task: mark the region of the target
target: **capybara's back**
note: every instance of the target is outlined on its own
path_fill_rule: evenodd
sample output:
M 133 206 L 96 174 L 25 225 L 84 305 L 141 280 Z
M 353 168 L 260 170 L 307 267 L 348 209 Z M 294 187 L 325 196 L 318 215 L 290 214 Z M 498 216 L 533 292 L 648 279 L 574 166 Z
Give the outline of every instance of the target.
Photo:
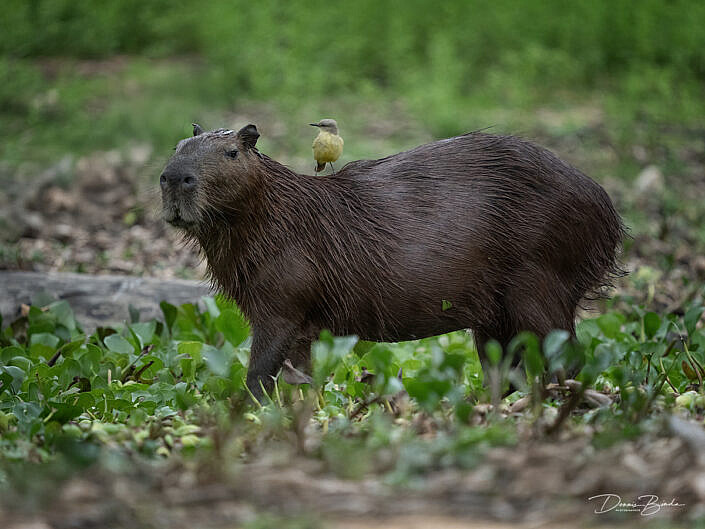
M 357 226 L 360 244 L 334 232 L 344 246 L 339 253 L 329 250 L 322 251 L 333 263 L 341 285 L 346 285 L 342 303 L 355 306 L 344 322 L 323 316 L 321 323 L 345 333 L 353 332 L 374 340 L 405 340 L 467 327 L 472 329 L 480 345 L 489 337 L 505 344 L 521 330 L 529 330 L 543 336 L 555 327 L 573 332 L 576 307 L 582 298 L 596 294 L 617 271 L 616 256 L 623 234 L 623 225 L 606 192 L 597 183 L 542 148 L 514 137 L 474 133 L 429 144 L 381 160 L 353 162 L 320 184 L 345 203 L 333 208 L 346 223 L 340 230 L 354 233 Z M 345 206 L 356 204 L 352 214 L 346 214 Z
M 260 379 L 266 388 L 287 357 L 302 366 L 308 361 L 310 342 L 324 327 L 336 334 L 356 334 L 368 340 L 397 342 L 467 328 L 472 329 L 481 352 L 490 337 L 506 345 L 517 332 L 528 330 L 543 336 L 556 327 L 574 332 L 575 311 L 582 298 L 597 294 L 618 270 L 616 256 L 625 230 L 606 192 L 596 183 L 543 148 L 515 137 L 473 133 L 432 143 L 379 160 L 352 162 L 330 177 L 297 174 L 255 150 L 256 130 L 252 125 L 236 135 L 218 131 L 182 142 L 164 173 L 170 175 L 196 175 L 195 190 L 179 191 L 163 183 L 165 216 L 200 244 L 215 282 L 238 302 L 252 323 L 254 332 L 248 383 L 258 393 Z M 229 152 L 227 161 L 211 159 Z M 230 142 L 238 147 L 233 159 Z

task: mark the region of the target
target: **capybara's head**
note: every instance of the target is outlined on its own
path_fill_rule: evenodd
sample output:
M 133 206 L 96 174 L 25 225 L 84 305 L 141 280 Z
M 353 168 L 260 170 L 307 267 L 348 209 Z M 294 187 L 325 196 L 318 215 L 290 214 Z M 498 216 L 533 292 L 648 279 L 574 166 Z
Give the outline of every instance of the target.
M 164 219 L 171 224 L 187 231 L 192 231 L 217 218 L 228 216 L 229 210 L 237 208 L 238 198 L 246 194 L 247 189 L 255 185 L 253 165 L 259 161 L 260 155 L 255 146 L 259 135 L 255 125 L 247 125 L 237 132 L 225 128 L 206 132 L 198 125 L 194 124 L 193 137 L 181 140 L 177 145 L 160 178 Z

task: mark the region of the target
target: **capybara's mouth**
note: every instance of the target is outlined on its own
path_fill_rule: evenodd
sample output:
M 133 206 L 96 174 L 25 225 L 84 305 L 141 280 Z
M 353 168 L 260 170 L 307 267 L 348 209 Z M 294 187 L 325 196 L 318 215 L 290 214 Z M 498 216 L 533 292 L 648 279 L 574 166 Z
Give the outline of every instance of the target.
M 193 221 L 189 221 L 177 214 L 177 215 L 170 219 L 166 219 L 167 222 L 173 226 L 183 229 L 189 229 L 197 224 Z

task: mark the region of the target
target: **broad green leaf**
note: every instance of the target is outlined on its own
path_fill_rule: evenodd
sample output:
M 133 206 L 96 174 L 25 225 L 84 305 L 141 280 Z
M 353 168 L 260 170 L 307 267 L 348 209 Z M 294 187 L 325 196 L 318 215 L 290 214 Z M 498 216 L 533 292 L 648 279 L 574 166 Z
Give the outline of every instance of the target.
M 117 353 L 129 355 L 134 353 L 135 349 L 131 343 L 124 338 L 118 334 L 113 334 L 104 338 L 104 343 L 109 350 L 117 352 Z
M 613 313 L 607 313 L 597 318 L 596 320 L 599 327 L 607 338 L 613 339 L 617 337 L 620 331 L 621 326 L 621 322 L 619 318 Z
M 249 335 L 250 329 L 245 319 L 240 312 L 233 309 L 223 309 L 215 321 L 216 329 L 222 333 L 227 341 L 237 348 Z
M 203 352 L 203 357 L 208 369 L 216 375 L 225 376 L 229 373 L 230 363 L 229 357 L 221 350 L 211 346 L 205 346 Z
M 0 374 L 8 374 L 11 378 L 10 382 L 12 390 L 16 393 L 21 389 L 22 384 L 26 377 L 26 372 L 18 367 L 9 365 L 7 366 L 0 366 Z
M 165 301 L 160 302 L 160 307 L 164 315 L 165 322 L 169 330 L 171 330 L 176 319 L 178 313 L 178 309 L 174 306 Z
M 684 322 L 688 335 L 692 337 L 695 333 L 697 324 L 701 317 L 705 308 L 705 307 L 701 306 L 692 306 L 686 313 L 684 317 Z
M 140 342 L 140 346 L 143 347 L 147 344 L 153 340 L 154 334 L 156 326 L 156 322 L 153 320 L 148 322 L 133 323 L 130 327 L 133 332 L 138 336 Z
M 644 331 L 646 337 L 650 339 L 654 337 L 660 327 L 661 323 L 660 317 L 654 312 L 649 312 L 644 315 L 643 319 Z
M 51 303 L 48 307 L 48 312 L 54 316 L 58 324 L 65 327 L 71 331 L 76 330 L 77 326 L 73 311 L 67 301 L 62 300 Z

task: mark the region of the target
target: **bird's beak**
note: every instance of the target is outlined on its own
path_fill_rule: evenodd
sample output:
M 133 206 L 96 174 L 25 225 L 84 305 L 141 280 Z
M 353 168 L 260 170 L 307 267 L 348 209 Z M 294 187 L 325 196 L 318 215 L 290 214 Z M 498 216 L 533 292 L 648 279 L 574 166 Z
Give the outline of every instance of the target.
M 309 125 L 317 127 L 319 127 L 321 126 L 317 123 L 310 123 Z

